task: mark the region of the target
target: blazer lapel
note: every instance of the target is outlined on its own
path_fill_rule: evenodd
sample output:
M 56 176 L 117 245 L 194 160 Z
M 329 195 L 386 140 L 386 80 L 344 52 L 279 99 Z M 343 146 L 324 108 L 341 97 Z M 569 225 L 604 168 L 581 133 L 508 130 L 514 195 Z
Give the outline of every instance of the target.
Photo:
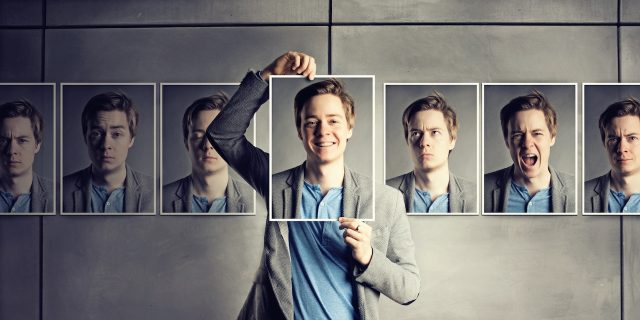
M 227 197 L 227 212 L 232 213 L 236 213 L 245 212 L 245 205 L 242 198 L 237 185 L 233 179 L 229 176 L 227 187 L 225 192 Z
M 565 187 L 562 183 L 558 176 L 558 173 L 553 168 L 549 167 L 551 175 L 551 194 L 552 208 L 552 212 L 556 213 L 561 212 L 566 212 L 567 210 L 566 206 L 567 200 L 567 196 L 565 191 Z
M 591 197 L 593 212 L 599 212 L 608 213 L 608 199 L 610 187 L 610 171 L 608 173 L 600 177 L 594 189 L 595 195 Z
M 47 201 L 46 198 L 43 185 L 37 174 L 33 173 L 33 176 L 31 188 L 31 212 L 42 212 L 42 213 L 46 212 Z
M 450 171 L 449 178 L 449 184 L 448 188 L 449 194 L 449 213 L 460 213 L 464 212 L 463 210 L 464 206 L 464 202 L 463 198 L 464 194 L 459 185 L 457 180 L 454 175 Z
M 509 191 L 511 183 L 514 166 L 513 165 L 510 167 L 505 169 L 501 178 L 497 182 L 497 188 L 493 191 L 494 208 L 494 212 L 507 212 L 508 203 Z
M 402 181 L 398 189 L 403 193 L 403 197 L 405 202 L 405 205 L 407 212 L 413 212 L 414 210 L 413 205 L 415 189 L 415 177 L 412 171 L 403 176 Z
M 361 214 L 367 214 L 360 211 L 360 188 L 357 181 L 353 176 L 351 171 L 345 166 L 344 172 L 343 187 L 343 191 L 342 216 L 344 217 L 361 219 L 362 218 L 369 218 L 367 217 L 362 217 Z
M 136 179 L 138 178 L 127 164 L 126 168 L 125 189 L 124 208 L 124 212 L 128 213 L 137 212 L 141 212 L 141 195 L 139 189 L 139 181 Z
M 88 168 L 84 169 L 78 177 L 75 182 L 76 189 L 72 192 L 73 204 L 72 212 L 82 212 L 87 213 L 91 212 L 91 164 Z
M 180 186 L 176 189 L 175 194 L 176 198 L 172 202 L 174 212 L 185 212 L 189 213 L 192 212 L 192 205 L 191 201 L 193 193 L 192 194 L 191 177 L 189 176 L 181 180 Z

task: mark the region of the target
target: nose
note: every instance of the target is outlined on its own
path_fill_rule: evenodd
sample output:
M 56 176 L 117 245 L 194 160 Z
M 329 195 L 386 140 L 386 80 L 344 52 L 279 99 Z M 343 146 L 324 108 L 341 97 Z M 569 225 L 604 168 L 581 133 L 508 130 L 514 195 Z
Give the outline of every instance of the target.
M 423 133 L 418 140 L 418 143 L 420 148 L 424 148 L 426 146 L 431 146 L 432 139 L 429 136 L 429 134 Z
M 201 141 L 199 146 L 201 150 L 205 151 L 209 149 L 213 149 L 213 147 L 208 138 L 206 137 L 208 136 L 203 136 L 202 140 Z
M 624 138 L 620 139 L 616 147 L 617 151 L 616 149 L 617 152 L 622 153 L 627 152 L 629 149 L 629 142 L 623 137 Z
M 317 136 L 321 136 L 326 134 L 329 132 L 329 128 L 328 124 L 323 121 L 319 121 L 317 125 L 316 126 L 314 134 Z
M 112 149 L 114 141 L 108 134 L 107 134 L 100 136 L 99 146 L 100 146 L 102 150 L 108 150 Z
M 521 140 L 521 145 L 522 147 L 526 147 L 531 145 L 533 141 L 533 136 L 528 132 L 524 133 Z
M 13 154 L 17 153 L 18 144 L 16 139 L 10 139 L 9 143 L 7 143 L 5 152 L 10 155 Z

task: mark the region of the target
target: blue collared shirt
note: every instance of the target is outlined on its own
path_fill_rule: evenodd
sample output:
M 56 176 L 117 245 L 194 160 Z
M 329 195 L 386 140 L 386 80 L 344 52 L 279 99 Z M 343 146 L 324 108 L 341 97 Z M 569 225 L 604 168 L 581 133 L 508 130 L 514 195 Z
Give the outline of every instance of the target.
M 289 231 L 292 277 L 294 315 L 296 319 L 355 319 L 356 313 L 353 304 L 353 286 L 350 271 L 353 267 L 350 248 L 345 244 L 338 221 L 304 221 L 302 222 L 288 222 Z M 302 196 L 302 202 L 301 206 L 303 218 L 327 218 L 336 219 L 343 214 L 342 210 L 343 188 L 331 188 L 323 198 L 320 185 L 312 185 L 305 181 Z
M 514 180 L 512 180 L 508 200 L 507 213 L 548 213 L 552 211 L 551 196 L 551 187 L 539 190 L 534 196 L 530 196 L 530 195 L 526 187 L 516 184 Z
M 31 194 L 27 193 L 21 194 L 14 198 L 12 194 L 9 192 L 0 191 L 0 196 L 2 200 L 0 202 L 0 212 L 22 213 L 26 213 L 30 212 Z
M 102 186 L 98 186 L 92 183 L 91 198 L 91 212 L 96 213 L 122 213 L 124 210 L 124 193 L 125 189 L 124 187 L 116 188 L 109 194 L 106 188 Z
M 414 194 L 413 209 L 412 213 L 449 213 L 449 193 L 445 193 L 439 196 L 433 201 L 431 199 L 431 194 L 427 191 L 423 191 L 416 188 Z
M 223 213 L 227 212 L 227 198 L 226 196 L 219 198 L 215 198 L 212 202 L 210 206 L 209 205 L 207 197 L 201 197 L 194 194 L 192 200 L 192 213 Z
M 640 212 L 640 193 L 633 193 L 625 202 L 625 196 L 624 192 L 618 192 L 610 189 L 608 204 L 608 211 L 612 213 L 636 213 Z

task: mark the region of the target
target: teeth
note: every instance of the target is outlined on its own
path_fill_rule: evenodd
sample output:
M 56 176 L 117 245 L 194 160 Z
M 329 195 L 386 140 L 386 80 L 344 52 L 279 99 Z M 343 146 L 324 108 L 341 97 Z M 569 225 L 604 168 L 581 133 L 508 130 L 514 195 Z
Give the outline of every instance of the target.
M 333 142 L 322 142 L 320 143 L 316 143 L 317 146 L 324 147 L 330 146 L 334 144 Z

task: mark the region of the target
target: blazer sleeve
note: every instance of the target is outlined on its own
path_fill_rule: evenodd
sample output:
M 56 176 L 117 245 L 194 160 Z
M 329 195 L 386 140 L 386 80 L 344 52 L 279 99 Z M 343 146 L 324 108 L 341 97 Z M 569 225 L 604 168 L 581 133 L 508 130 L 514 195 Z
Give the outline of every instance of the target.
M 245 76 L 236 92 L 220 113 L 209 126 L 207 130 L 207 136 L 210 142 L 226 162 L 248 182 L 263 198 L 268 199 L 269 173 L 269 154 L 249 143 L 244 135 L 254 115 L 260 107 L 268 98 L 268 84 L 251 70 Z
M 415 258 L 415 249 L 403 200 L 399 192 L 394 192 L 395 198 L 392 216 L 389 226 L 389 239 L 386 253 L 373 246 L 373 256 L 367 268 L 361 273 L 356 270 L 354 275 L 357 282 L 372 288 L 385 295 L 397 303 L 409 304 L 417 299 L 420 289 L 420 279 L 419 270 Z

